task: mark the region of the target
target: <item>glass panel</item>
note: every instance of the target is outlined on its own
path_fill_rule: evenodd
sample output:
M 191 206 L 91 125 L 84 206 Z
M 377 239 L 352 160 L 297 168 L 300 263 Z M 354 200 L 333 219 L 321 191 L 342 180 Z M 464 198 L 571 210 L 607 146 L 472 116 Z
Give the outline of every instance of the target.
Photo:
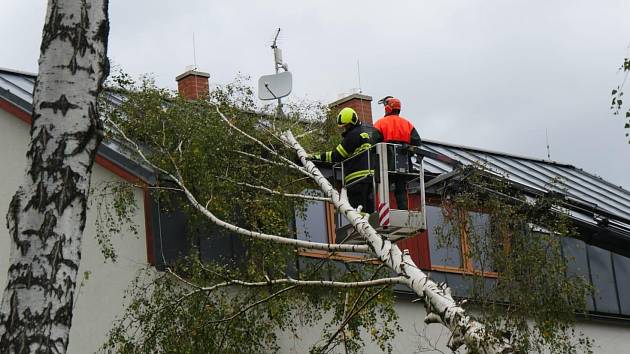
M 630 315 L 630 282 L 627 281 L 628 277 L 630 274 L 630 258 L 622 256 L 618 254 L 613 254 L 613 261 L 615 269 L 616 281 L 617 288 L 620 302 L 621 309 L 621 313 L 625 315 Z
M 588 252 L 591 272 L 591 277 L 594 289 L 595 307 L 597 311 L 609 313 L 619 313 L 615 282 L 613 276 L 611 253 L 609 251 L 590 245 L 587 248 Z
M 441 208 L 427 205 L 426 207 L 427 215 L 427 229 L 429 237 L 430 256 L 432 265 L 441 265 L 462 268 L 461 251 L 460 243 L 462 239 L 457 235 L 453 235 L 446 237 L 450 231 L 449 223 L 445 223 Z M 438 232 L 440 228 L 442 232 Z
M 470 246 L 473 265 L 474 270 L 495 271 L 491 261 L 491 256 L 490 229 L 490 224 L 489 215 L 475 212 L 468 212 L 469 220 L 471 224 L 468 229 L 468 241 Z
M 328 239 L 326 218 L 325 203 L 321 201 L 309 201 L 305 203 L 303 214 L 300 210 L 296 210 L 295 215 L 296 234 L 298 239 L 316 242 L 328 243 Z
M 586 249 L 586 244 L 581 240 L 564 236 L 561 240 L 563 253 L 565 260 L 567 263 L 567 277 L 579 276 L 590 282 L 589 270 Z M 592 296 L 589 296 L 587 300 L 587 310 L 594 311 L 594 304 Z
M 460 274 L 450 273 L 446 273 L 446 283 L 450 288 L 453 296 L 458 297 L 470 297 L 473 284 L 473 280 L 471 276 L 464 275 Z

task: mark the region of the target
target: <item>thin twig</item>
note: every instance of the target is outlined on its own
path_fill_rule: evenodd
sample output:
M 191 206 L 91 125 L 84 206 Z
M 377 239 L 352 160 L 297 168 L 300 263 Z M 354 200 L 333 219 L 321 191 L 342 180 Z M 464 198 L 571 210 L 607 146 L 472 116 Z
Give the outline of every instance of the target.
M 292 161 L 283 156 L 279 154 L 274 150 L 270 148 L 265 144 L 259 140 L 253 137 L 234 125 L 224 114 L 220 111 L 218 106 L 215 106 L 217 112 L 220 116 L 224 122 L 225 122 L 232 128 L 240 133 L 260 146 L 267 151 L 276 156 L 285 162 L 290 166 L 295 169 L 305 174 L 310 175 L 304 167 L 298 165 Z
M 365 301 L 355 312 L 350 314 L 344 321 L 340 326 L 338 330 L 331 337 L 322 350 L 327 350 L 327 349 L 330 345 L 334 339 L 339 333 L 339 332 L 343 330 L 347 324 L 353 317 L 359 313 L 377 296 L 384 290 L 388 287 L 384 286 L 383 286 L 376 292 Z
M 279 195 L 291 198 L 297 198 L 316 201 L 330 202 L 332 200 L 329 198 L 321 197 L 302 194 L 296 194 L 280 192 L 264 186 L 258 185 L 253 185 L 249 183 L 235 181 L 226 177 L 214 176 L 228 181 L 237 185 L 244 186 L 250 188 L 261 190 L 275 195 Z

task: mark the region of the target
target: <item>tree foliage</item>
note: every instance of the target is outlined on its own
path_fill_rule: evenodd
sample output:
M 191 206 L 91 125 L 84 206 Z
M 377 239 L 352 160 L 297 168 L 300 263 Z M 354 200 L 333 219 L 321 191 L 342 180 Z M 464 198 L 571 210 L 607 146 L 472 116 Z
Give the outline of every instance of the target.
M 330 289 L 321 287 L 274 284 L 252 288 L 236 285 L 203 290 L 230 280 L 261 282 L 282 278 L 309 280 L 359 281 L 372 277 L 387 276 L 387 272 L 375 265 L 342 265 L 330 259 L 317 260 L 308 265 L 299 260 L 294 248 L 239 237 L 245 253 L 237 259 L 202 260 L 195 238 L 189 240 L 193 251 L 156 278 L 152 270 L 140 275 L 128 294 L 130 303 L 125 314 L 112 331 L 102 351 L 130 353 L 189 353 L 212 352 L 254 353 L 278 351 L 277 337 L 281 331 L 292 333 L 303 326 L 310 326 L 323 319 L 329 324 L 322 335 L 321 347 L 344 345 L 349 352 L 359 352 L 365 338 L 371 338 L 384 350 L 391 349 L 390 340 L 398 329 L 391 288 Z M 234 83 L 217 87 L 209 93 L 208 100 L 189 101 L 158 87 L 148 78 L 136 83 L 126 75 L 115 77 L 116 94 L 124 97 L 123 104 L 106 108 L 109 118 L 131 138 L 141 144 L 150 160 L 171 173 L 181 177 L 199 200 L 207 201 L 209 207 L 219 218 L 248 229 L 295 238 L 293 220 L 296 211 L 304 208 L 304 200 L 275 195 L 251 186 L 260 186 L 283 193 L 299 194 L 314 186 L 304 176 L 290 170 L 259 146 L 247 140 L 221 120 L 217 108 L 228 117 L 234 125 L 285 155 L 291 155 L 285 146 L 269 132 L 290 128 L 304 135 L 305 143 L 319 146 L 337 135 L 330 120 L 321 119 L 327 113 L 320 104 L 285 105 L 286 117 L 278 117 L 255 105 L 251 89 L 244 83 L 247 78 L 239 78 Z M 155 195 L 164 210 L 179 208 L 188 216 L 188 229 L 200 233 L 227 234 L 212 225 L 185 201 L 175 186 L 161 174 Z M 118 209 L 113 212 L 124 216 L 128 210 Z M 336 333 L 341 322 L 345 330 Z M 116 135 L 108 136 L 115 142 Z
M 625 135 L 628 139 L 628 143 L 630 143 L 630 107 L 624 105 L 623 97 L 624 93 L 623 89 L 627 80 L 628 75 L 630 72 L 630 58 L 624 58 L 623 64 L 620 66 L 619 70 L 623 75 L 623 79 L 620 85 L 613 89 L 611 95 L 612 96 L 611 107 L 610 107 L 614 115 L 621 116 L 624 120 L 624 128 L 627 129 Z
M 562 238 L 579 237 L 564 205 L 562 181 L 557 181 L 547 187 L 554 192 L 534 196 L 526 194 L 507 179 L 497 178 L 483 172 L 487 169 L 482 165 L 468 167 L 461 177 L 447 184 L 442 190 L 442 206 L 446 222 L 439 230 L 439 240 L 444 245 L 451 243 L 464 232 L 467 237 L 466 251 L 475 268 L 475 272 L 470 276 L 471 298 L 482 322 L 486 325 L 491 336 L 508 338 L 517 352 L 529 353 L 552 352 L 572 353 L 581 352 L 590 352 L 593 341 L 575 330 L 575 313 L 586 313 L 586 300 L 592 290 L 588 280 L 576 275 L 572 276 L 567 271 L 567 259 L 563 257 L 561 248 Z M 496 279 L 487 278 L 496 274 Z

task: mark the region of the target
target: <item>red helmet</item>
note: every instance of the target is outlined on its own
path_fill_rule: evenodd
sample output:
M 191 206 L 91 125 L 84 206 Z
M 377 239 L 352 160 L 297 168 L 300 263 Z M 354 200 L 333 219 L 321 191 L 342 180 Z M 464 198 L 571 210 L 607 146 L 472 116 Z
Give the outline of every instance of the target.
M 400 100 L 391 96 L 387 96 L 377 102 L 384 104 L 385 112 L 386 115 L 391 113 L 395 110 L 401 111 L 401 104 Z

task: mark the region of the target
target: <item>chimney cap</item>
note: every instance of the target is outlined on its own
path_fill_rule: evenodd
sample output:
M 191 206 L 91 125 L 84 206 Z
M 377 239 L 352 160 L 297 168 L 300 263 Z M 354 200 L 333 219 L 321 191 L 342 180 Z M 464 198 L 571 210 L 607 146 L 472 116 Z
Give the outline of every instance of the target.
M 179 81 L 187 77 L 192 75 L 197 76 L 208 78 L 210 77 L 210 74 L 205 72 L 201 72 L 193 69 L 194 70 L 189 70 L 181 74 L 176 77 L 176 81 Z
M 372 97 L 370 96 L 358 93 L 354 93 L 350 95 L 337 100 L 329 104 L 328 103 L 328 107 L 334 107 L 349 101 L 353 99 L 357 99 L 365 101 L 372 101 Z

